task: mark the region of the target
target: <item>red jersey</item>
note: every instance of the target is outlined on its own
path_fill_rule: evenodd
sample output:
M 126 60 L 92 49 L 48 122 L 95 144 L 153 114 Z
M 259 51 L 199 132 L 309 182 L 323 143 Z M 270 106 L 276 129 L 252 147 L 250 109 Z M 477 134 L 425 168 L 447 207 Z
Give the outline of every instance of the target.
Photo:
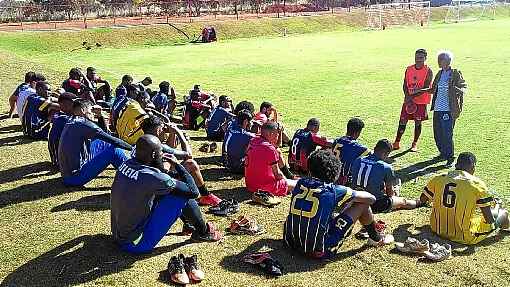
M 408 93 L 413 94 L 417 90 L 425 88 L 430 88 L 430 85 L 427 87 L 424 86 L 430 69 L 426 64 L 420 69 L 416 69 L 415 64 L 407 67 L 405 74 L 405 81 Z M 422 93 L 421 95 L 413 98 L 413 101 L 417 104 L 429 104 L 431 100 L 431 93 Z
M 279 181 L 275 177 L 272 170 L 272 165 L 277 164 L 280 158 L 279 154 L 275 146 L 262 137 L 261 136 L 257 136 L 250 141 L 247 151 L 245 166 L 245 181 L 248 191 L 255 192 L 260 189 L 279 196 Z

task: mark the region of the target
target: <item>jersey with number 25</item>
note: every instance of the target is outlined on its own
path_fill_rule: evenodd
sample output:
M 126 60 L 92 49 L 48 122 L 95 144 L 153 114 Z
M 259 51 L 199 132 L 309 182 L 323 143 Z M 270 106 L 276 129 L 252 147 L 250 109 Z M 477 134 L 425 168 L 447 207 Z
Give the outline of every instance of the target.
M 292 199 L 289 213 L 284 226 L 284 241 L 291 247 L 302 251 L 306 254 L 316 252 L 326 252 L 336 247 L 340 242 L 334 242 L 335 246 L 328 246 L 328 242 L 332 242 L 328 237 L 335 237 L 337 233 L 346 234 L 337 225 L 334 221 L 333 214 L 336 207 L 343 207 L 355 197 L 354 191 L 347 187 L 331 184 L 327 184 L 317 179 L 309 178 L 302 178 L 298 182 L 292 193 Z

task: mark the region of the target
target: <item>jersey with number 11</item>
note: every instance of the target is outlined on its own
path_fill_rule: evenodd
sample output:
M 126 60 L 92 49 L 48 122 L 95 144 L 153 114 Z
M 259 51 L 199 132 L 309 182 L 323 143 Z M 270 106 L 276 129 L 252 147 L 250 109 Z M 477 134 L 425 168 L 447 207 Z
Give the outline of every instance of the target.
M 296 249 L 302 250 L 304 253 L 325 252 L 328 246 L 325 246 L 325 241 L 328 234 L 334 233 L 334 230 L 330 230 L 331 226 L 330 222 L 333 220 L 333 212 L 337 206 L 342 207 L 354 197 L 353 191 L 349 188 L 343 186 L 331 184 L 326 184 L 319 180 L 311 178 L 302 178 L 298 182 L 292 193 L 292 197 L 291 204 L 288 216 L 284 226 L 284 239 L 288 245 Z

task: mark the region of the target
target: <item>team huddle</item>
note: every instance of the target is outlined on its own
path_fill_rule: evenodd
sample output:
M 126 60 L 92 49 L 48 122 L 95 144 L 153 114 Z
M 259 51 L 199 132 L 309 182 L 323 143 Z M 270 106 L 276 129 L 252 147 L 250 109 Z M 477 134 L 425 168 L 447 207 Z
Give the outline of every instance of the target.
M 335 255 L 358 221 L 363 226 L 356 236 L 375 248 L 395 242 L 393 236 L 384 232 L 384 224 L 376 219 L 377 214 L 432 206 L 430 217 L 431 230 L 441 237 L 465 244 L 475 244 L 494 234 L 497 229 L 506 230 L 510 227 L 509 214 L 480 179 L 475 176 L 476 156 L 469 152 L 459 153 L 456 159 L 455 169 L 431 178 L 418 198 L 410 199 L 400 195 L 401 183 L 389 161 L 390 153 L 398 149 L 408 120 L 415 120 L 415 135 L 409 151 L 417 152 L 423 121 L 428 119 L 427 104 L 434 110 L 434 136 L 439 153 L 438 160 L 447 160 L 446 168 L 454 165 L 453 128 L 462 110 L 465 82 L 460 71 L 451 67 L 452 57 L 451 53 L 440 53 L 437 60 L 441 69 L 435 76 L 426 64 L 427 52 L 421 48 L 415 52 L 415 63 L 406 69 L 403 86 L 404 98 L 395 142 L 381 138 L 372 149 L 357 141 L 366 125 L 361 118 L 348 119 L 345 135 L 332 139 L 320 136 L 320 119 L 310 117 L 305 126 L 290 136 L 272 102 L 262 102 L 257 112 L 252 102 L 242 100 L 234 106 L 231 98 L 224 95 L 217 97 L 195 85 L 182 102 L 168 80 L 160 82 L 158 91 L 151 90 L 152 80 L 149 76 L 136 84 L 129 74 L 122 77 L 120 85 L 113 91 L 109 82 L 99 77 L 93 67 L 88 67 L 85 75 L 79 68 L 70 69 L 69 76 L 55 93 L 42 74 L 28 72 L 23 82 L 10 97 L 10 116 L 17 112 L 26 136 L 36 140 L 47 140 L 50 160 L 60 172 L 64 186 L 83 186 L 96 178 L 111 165 L 117 170 L 111 189 L 111 230 L 114 239 L 122 250 L 131 253 L 150 253 L 179 218 L 183 223 L 183 233 L 198 241 L 220 241 L 224 236 L 204 215 L 198 205 L 212 206 L 225 215 L 239 204 L 231 200 L 223 200 L 209 191 L 199 165 L 194 159 L 190 141 L 184 130 L 205 130 L 210 142 L 201 146 L 202 151 L 213 152 L 221 141 L 221 158 L 226 172 L 243 175 L 246 188 L 255 203 L 271 206 L 281 203 L 283 197 L 291 197 L 288 215 L 283 226 L 283 239 L 289 247 L 315 258 L 327 258 Z M 284 155 L 283 148 L 288 148 L 288 156 Z

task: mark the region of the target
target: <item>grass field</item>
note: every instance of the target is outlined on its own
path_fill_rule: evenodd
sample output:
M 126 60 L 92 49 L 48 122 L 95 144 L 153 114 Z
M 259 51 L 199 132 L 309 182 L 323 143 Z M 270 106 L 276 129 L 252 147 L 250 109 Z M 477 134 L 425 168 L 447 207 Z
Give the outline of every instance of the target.
M 350 27 L 332 31 L 282 37 L 273 36 L 223 41 L 209 45 L 129 45 L 72 53 L 44 41 L 45 34 L 0 34 L 0 63 L 1 111 L 7 111 L 7 97 L 29 68 L 45 72 L 55 85 L 61 83 L 70 67 L 95 65 L 116 86 L 121 74 L 130 73 L 139 78 L 149 75 L 156 81 L 170 80 L 181 94 L 197 83 L 217 94 L 229 94 L 236 102 L 247 98 L 257 105 L 264 99 L 275 103 L 290 131 L 303 126 L 309 117 L 316 116 L 322 120 L 321 132 L 331 138 L 343 135 L 347 120 L 354 115 L 363 118 L 367 126 L 359 140 L 372 147 L 379 138 L 394 138 L 402 98 L 401 83 L 405 67 L 413 61 L 414 50 L 423 47 L 429 51 L 429 65 L 436 71 L 436 51 L 449 48 L 455 55 L 453 66 L 461 69 L 469 86 L 464 111 L 456 126 L 455 134 L 456 152 L 472 150 L 478 157 L 477 175 L 509 203 L 510 193 L 508 143 L 510 139 L 507 88 L 507 76 L 510 72 L 509 60 L 504 50 L 510 43 L 510 19 L 447 25 L 435 24 L 426 29 L 406 28 L 381 31 L 363 31 Z M 120 253 L 110 241 L 109 190 L 114 172 L 110 170 L 82 189 L 70 190 L 61 185 L 57 174 L 50 170 L 45 142 L 31 142 L 23 138 L 18 119 L 0 121 L 0 276 L 3 286 L 61 286 L 76 285 L 157 286 L 167 284 L 168 279 L 164 271 L 171 255 L 197 253 L 207 276 L 204 286 L 510 286 L 510 241 L 500 235 L 472 248 L 454 244 L 454 257 L 446 262 L 431 264 L 412 257 L 396 254 L 391 247 L 367 250 L 361 242 L 352 238 L 346 241 L 339 256 L 330 262 L 311 261 L 286 249 L 281 242 L 282 226 L 290 199 L 272 209 L 250 205 L 241 178 L 229 176 L 219 164 L 219 155 L 196 154 L 210 189 L 222 198 L 236 198 L 242 202 L 241 214 L 251 215 L 269 231 L 260 237 L 227 236 L 223 243 L 190 244 L 185 238 L 173 235 L 165 237 L 154 254 L 136 258 Z M 439 164 L 429 162 L 436 154 L 430 121 L 425 123 L 419 154 L 398 154 L 393 165 L 404 181 L 403 194 L 409 197 L 417 196 L 430 176 L 445 169 Z M 378 216 L 388 223 L 390 232 L 400 241 L 411 235 L 443 242 L 428 230 L 428 208 L 416 211 L 404 211 Z M 243 254 L 263 248 L 270 250 L 286 268 L 287 275 L 278 279 L 268 279 L 240 261 Z M 49 36 L 55 44 L 70 45 L 86 40 L 91 34 L 64 33 Z M 226 228 L 232 218 L 208 217 L 222 228 Z M 200 144 L 204 133 L 191 133 L 194 147 Z M 412 124 L 404 137 L 404 147 L 411 143 Z M 179 223 L 171 231 L 181 230 Z M 39 50 L 38 41 L 46 48 Z

